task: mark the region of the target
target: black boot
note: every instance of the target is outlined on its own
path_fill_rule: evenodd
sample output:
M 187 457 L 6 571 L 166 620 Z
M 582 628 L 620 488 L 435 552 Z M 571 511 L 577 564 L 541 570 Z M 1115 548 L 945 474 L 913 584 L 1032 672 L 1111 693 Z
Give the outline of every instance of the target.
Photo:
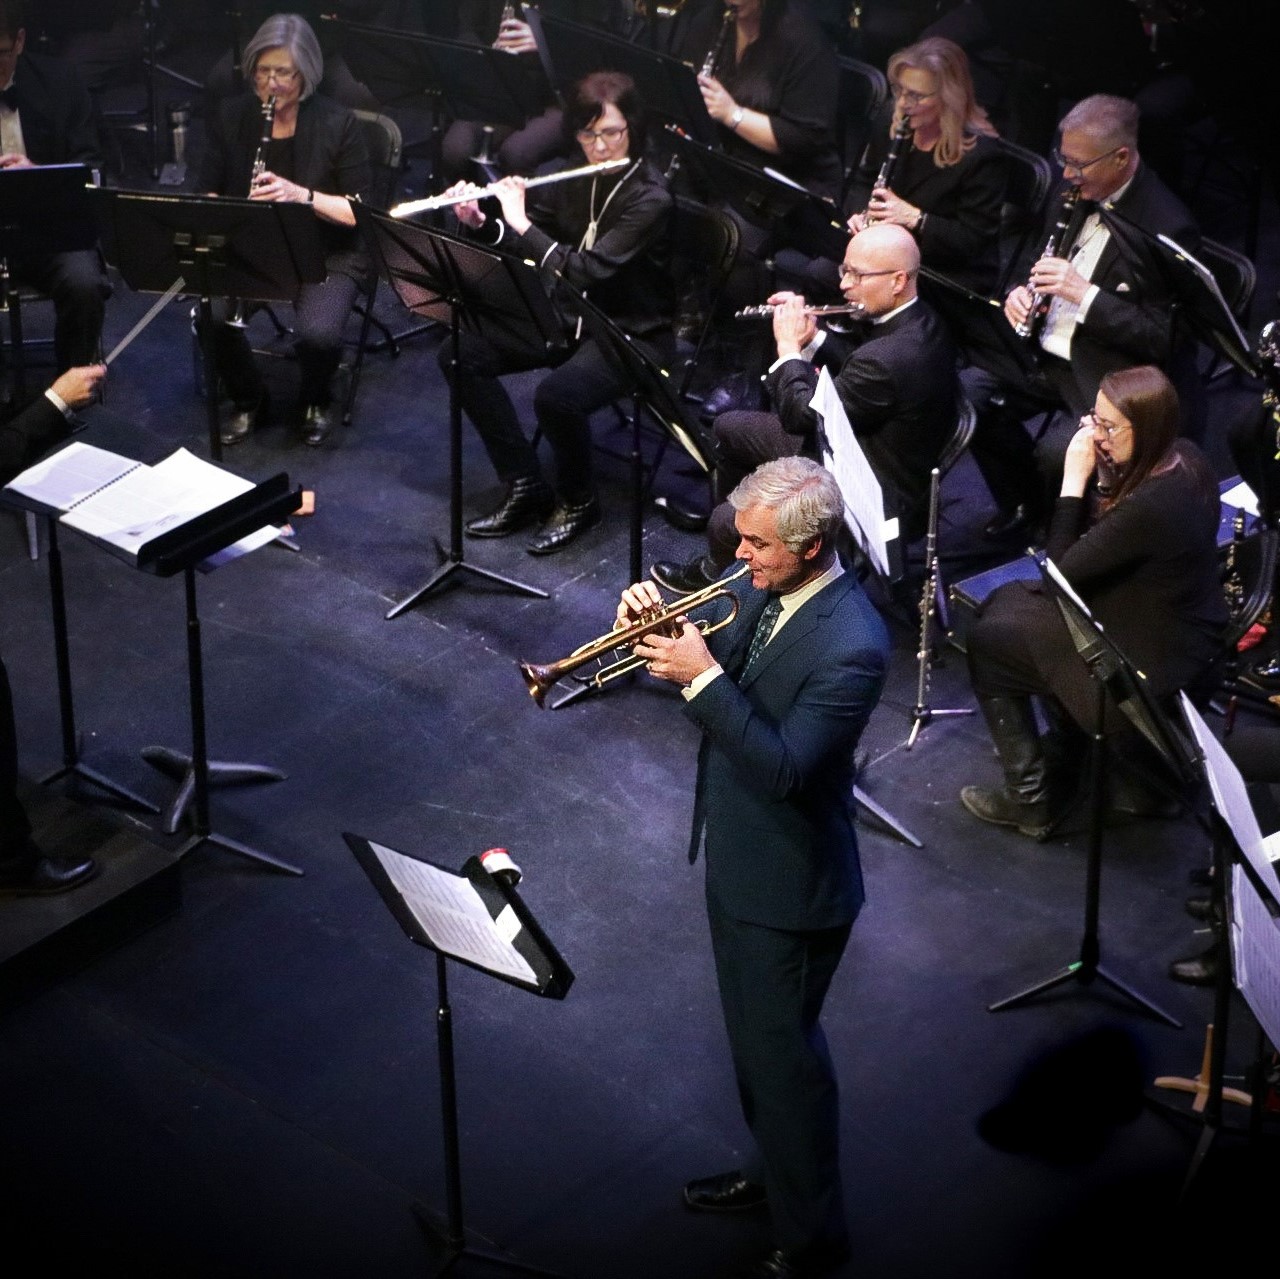
M 1046 839 L 1055 825 L 1051 810 L 1047 765 L 1030 697 L 979 695 L 978 702 L 997 750 L 1005 780 L 1004 786 L 996 789 L 973 786 L 962 788 L 960 799 L 967 810 L 979 819 L 998 825 L 1014 827 L 1021 833 L 1037 840 Z
M 504 537 L 545 518 L 554 505 L 554 496 L 548 485 L 539 477 L 519 477 L 509 483 L 507 494 L 500 506 L 489 514 L 469 521 L 466 525 L 467 534 L 474 537 Z

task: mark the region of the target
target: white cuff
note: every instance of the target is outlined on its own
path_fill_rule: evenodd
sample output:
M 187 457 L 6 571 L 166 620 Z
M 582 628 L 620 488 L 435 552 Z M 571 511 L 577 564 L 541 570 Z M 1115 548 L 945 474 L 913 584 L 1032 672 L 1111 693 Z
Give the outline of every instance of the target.
M 65 418 L 69 420 L 73 419 L 73 412 L 69 405 L 50 387 L 45 390 L 44 394 Z
M 680 691 L 686 701 L 691 701 L 714 680 L 723 674 L 723 669 L 719 664 L 715 664 L 699 674 L 689 685 Z

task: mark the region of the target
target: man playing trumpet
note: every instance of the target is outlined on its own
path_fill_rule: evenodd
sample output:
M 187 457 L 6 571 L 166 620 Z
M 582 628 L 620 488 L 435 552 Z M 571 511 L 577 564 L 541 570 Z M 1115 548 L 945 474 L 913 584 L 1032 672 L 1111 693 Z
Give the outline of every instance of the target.
M 707 908 L 719 987 L 743 1111 L 759 1154 L 746 1168 L 688 1182 L 683 1201 L 695 1211 L 720 1212 L 768 1206 L 775 1246 L 749 1274 L 788 1276 L 820 1274 L 848 1257 L 837 1143 L 837 1084 L 818 1016 L 864 896 L 856 842 L 848 807 L 857 741 L 882 691 L 889 650 L 887 631 L 853 574 L 844 572 L 834 549 L 844 505 L 835 479 L 816 462 L 789 456 L 763 464 L 729 495 L 739 539 L 737 553 L 750 569 L 750 586 L 733 586 L 741 604 L 733 622 L 706 638 L 688 621 L 675 638 L 653 632 L 635 646 L 653 675 L 682 686 L 686 714 L 702 729 L 689 860 L 705 840 Z M 663 601 L 652 581 L 624 590 L 617 622 L 629 625 Z

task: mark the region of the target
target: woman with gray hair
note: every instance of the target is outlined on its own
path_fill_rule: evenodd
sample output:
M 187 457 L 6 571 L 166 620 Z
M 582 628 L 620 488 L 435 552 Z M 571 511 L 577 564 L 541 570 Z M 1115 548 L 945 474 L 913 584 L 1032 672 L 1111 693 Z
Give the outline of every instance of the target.
M 223 102 L 211 122 L 200 189 L 259 201 L 307 204 L 319 220 L 326 253 L 326 280 L 303 286 L 295 303 L 303 442 L 320 445 L 332 429 L 331 382 L 339 361 L 345 323 L 368 265 L 356 229 L 349 197 L 366 194 L 372 175 L 356 118 L 351 111 L 315 92 L 324 72 L 323 56 L 314 32 L 305 20 L 292 13 L 269 17 L 245 45 L 241 66 L 250 93 Z M 234 409 L 220 436 L 225 445 L 240 442 L 269 416 L 268 394 L 243 328 L 228 323 L 231 308 L 225 301 L 215 306 L 214 363 Z M 269 137 L 262 143 L 270 102 L 274 105 Z M 263 172 L 252 178 L 260 147 Z

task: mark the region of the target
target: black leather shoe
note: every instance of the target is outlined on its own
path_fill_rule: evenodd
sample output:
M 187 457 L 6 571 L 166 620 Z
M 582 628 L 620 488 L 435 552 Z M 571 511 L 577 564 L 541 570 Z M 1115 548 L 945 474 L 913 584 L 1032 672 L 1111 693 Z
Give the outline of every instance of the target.
M 331 434 L 334 424 L 334 417 L 332 407 L 328 405 L 308 405 L 305 410 L 302 431 L 302 440 L 304 444 L 315 447 L 321 445 Z
M 1216 942 L 1200 954 L 1172 962 L 1169 967 L 1168 974 L 1173 980 L 1192 985 L 1205 986 L 1213 985 L 1217 981 L 1221 954 L 1219 942 Z
M 707 557 L 700 556 L 684 564 L 666 561 L 655 562 L 650 568 L 650 576 L 658 585 L 681 596 L 702 590 L 716 581 L 720 577 Z
M 683 1199 L 686 1206 L 694 1211 L 723 1213 L 747 1211 L 765 1207 L 767 1198 L 764 1185 L 747 1180 L 738 1169 L 721 1174 L 692 1180 L 683 1188 Z
M 1211 867 L 1197 867 L 1188 872 L 1188 882 L 1194 887 L 1210 887 L 1213 882 L 1213 873 Z
M 994 788 L 968 786 L 961 789 L 960 798 L 963 805 L 973 816 L 991 824 L 1015 828 L 1022 834 L 1039 841 L 1047 839 L 1055 827 L 1047 801 L 1029 803 L 1019 801 L 1002 787 Z
M 850 1250 L 847 1243 L 841 1242 L 797 1250 L 775 1249 L 766 1254 L 741 1273 L 742 1279 L 804 1279 L 825 1274 L 847 1262 L 850 1257 Z
M 555 553 L 573 541 L 583 533 L 600 523 L 602 517 L 598 499 L 594 497 L 583 503 L 577 504 L 562 504 L 556 507 L 534 539 L 527 545 L 526 550 L 533 555 L 545 555 Z
M 39 855 L 32 861 L 23 861 L 18 868 L 0 870 L 0 896 L 36 896 L 51 895 L 67 891 L 91 880 L 98 874 L 99 867 L 91 858 L 78 862 Z
M 466 526 L 467 534 L 474 537 L 503 537 L 546 518 L 554 506 L 554 496 L 548 485 L 538 477 L 520 477 L 510 482 L 503 502 L 491 513 L 468 522 Z
M 1011 511 L 999 510 L 995 516 L 984 525 L 982 532 L 984 537 L 991 540 L 1005 540 L 1030 531 L 1033 521 L 1027 506 L 1020 503 Z
M 1194 920 L 1205 922 L 1213 918 L 1215 914 L 1212 897 L 1196 895 L 1186 898 L 1185 907 L 1186 913 Z
M 705 531 L 709 520 L 709 514 L 686 507 L 667 496 L 660 496 L 654 499 L 654 504 L 659 510 L 668 524 L 672 527 L 685 532 L 698 533 Z
M 222 445 L 229 446 L 242 442 L 256 429 L 267 421 L 269 410 L 269 402 L 265 394 L 255 404 L 248 406 L 237 405 L 221 429 L 219 437 Z

